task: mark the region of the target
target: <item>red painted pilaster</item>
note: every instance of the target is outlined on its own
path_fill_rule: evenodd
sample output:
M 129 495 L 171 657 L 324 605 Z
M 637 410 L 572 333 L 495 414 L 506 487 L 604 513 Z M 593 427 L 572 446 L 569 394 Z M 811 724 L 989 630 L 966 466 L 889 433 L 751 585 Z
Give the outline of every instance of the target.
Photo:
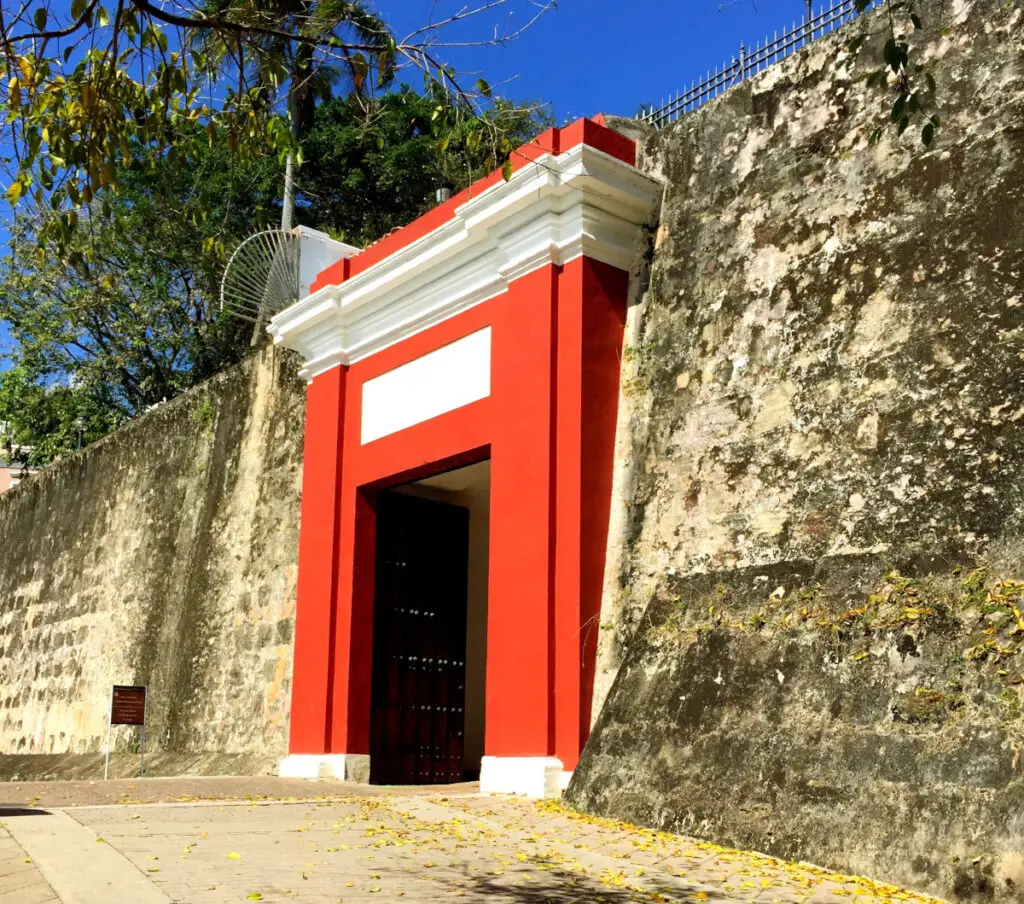
M 345 368 L 338 367 L 315 378 L 308 387 L 304 455 L 294 661 L 289 751 L 295 754 L 326 753 L 329 749 L 329 673 L 332 661 L 332 619 L 336 596 L 336 562 L 338 551 L 338 502 L 340 497 L 342 424 L 346 375 Z
M 487 640 L 485 753 L 491 756 L 545 756 L 553 749 L 552 624 L 552 552 L 553 436 L 554 324 L 557 270 L 548 266 L 516 281 L 505 296 L 498 300 L 492 351 L 492 394 L 496 407 L 491 448 L 491 529 Z
M 582 459 L 581 464 L 582 497 L 580 511 L 581 583 L 580 587 L 581 649 L 579 731 L 578 753 L 582 751 L 589 734 L 611 503 L 622 354 L 628 295 L 628 274 L 624 271 L 590 259 L 582 259 L 583 299 Z M 575 761 L 564 763 L 566 769 L 574 769 Z
M 609 517 L 620 366 L 628 276 L 624 271 L 580 257 L 564 266 L 559 281 L 556 419 L 555 636 L 555 753 L 567 770 L 573 769 L 588 735 Z
M 554 641 L 555 737 L 554 753 L 567 769 L 572 769 L 579 754 L 579 734 L 581 647 L 581 570 L 580 517 L 583 488 L 581 475 L 583 399 L 583 312 L 585 301 L 583 293 L 582 258 L 566 264 L 559 276 L 557 316 L 556 448 Z
M 351 464 L 342 475 L 340 511 L 340 547 L 337 561 L 337 616 L 333 627 L 335 658 L 333 666 L 330 729 L 330 750 L 335 753 L 369 754 L 372 665 L 373 594 L 375 574 L 375 498 L 372 491 L 359 486 L 357 462 L 362 454 L 360 438 L 362 382 L 353 376 L 347 387 L 344 424 L 344 456 Z

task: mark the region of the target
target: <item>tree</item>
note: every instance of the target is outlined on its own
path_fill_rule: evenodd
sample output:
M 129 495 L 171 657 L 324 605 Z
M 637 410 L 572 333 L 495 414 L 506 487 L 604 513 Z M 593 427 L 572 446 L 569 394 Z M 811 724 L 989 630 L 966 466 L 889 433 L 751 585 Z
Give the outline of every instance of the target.
M 142 149 L 119 173 L 120 191 L 106 202 L 116 207 L 111 216 L 84 219 L 65 246 L 51 238 L 39 248 L 38 220 L 24 214 L 12 223 L 9 254 L 0 263 L 0 319 L 7 322 L 15 349 L 8 355 L 12 368 L 0 374 L 0 420 L 9 425 L 1 444 L 30 447 L 29 464 L 40 465 L 75 449 L 79 437 L 74 421 L 85 418 L 84 441 L 98 438 L 141 411 L 214 374 L 244 354 L 248 332 L 239 322 L 218 316 L 218 286 L 222 266 L 212 248 L 238 241 L 260 222 L 276 215 L 280 179 L 275 161 L 268 159 L 236 167 L 226 146 L 215 144 L 189 160 L 188 169 L 149 160 Z
M 282 208 L 281 229 L 291 229 L 295 204 L 295 171 L 302 140 L 312 125 L 316 101 L 331 98 L 333 84 L 344 74 L 348 76 L 350 93 L 361 98 L 374 82 L 367 76 L 375 60 L 378 87 L 385 87 L 393 80 L 395 71 L 390 32 L 382 18 L 368 9 L 365 3 L 348 0 L 322 4 L 314 11 L 313 0 L 262 0 L 258 11 L 279 26 L 282 22 L 289 31 L 302 30 L 310 21 L 318 34 L 331 35 L 344 25 L 362 45 L 375 48 L 373 52 L 354 54 L 343 52 L 345 66 L 317 64 L 314 46 L 308 43 L 284 41 L 279 35 L 256 34 L 244 48 L 218 31 L 196 32 L 193 43 L 218 71 L 231 70 L 241 66 L 248 82 L 263 95 L 265 105 L 270 108 L 281 93 L 285 94 L 291 146 L 287 151 Z M 202 12 L 207 16 L 227 15 L 251 19 L 253 10 L 247 0 L 207 0 Z
M 361 98 L 353 96 L 331 100 L 317 107 L 314 124 L 303 144 L 305 162 L 298 176 L 298 219 L 307 225 L 326 230 L 341 240 L 361 247 L 416 218 L 435 203 L 435 189 L 443 187 L 459 190 L 502 164 L 501 157 L 488 144 L 473 140 L 479 133 L 475 122 L 458 122 L 457 117 L 437 116 L 437 98 L 405 89 L 387 94 L 367 106 Z M 503 119 L 504 138 L 514 147 L 527 142 L 552 124 L 540 105 L 501 104 L 493 114 Z
M 2 86 L 9 111 L 5 141 L 14 148 L 14 171 L 7 198 L 15 205 L 26 194 L 57 212 L 38 225 L 39 240 L 69 244 L 81 208 L 119 184 L 119 163 L 132 158 L 139 148 L 181 166 L 195 150 L 182 140 L 199 141 L 199 133 L 185 125 L 204 126 L 212 139 L 223 135 L 232 151 L 246 157 L 260 156 L 268 146 L 283 161 L 297 150 L 297 139 L 269 88 L 291 83 L 288 95 L 302 108 L 312 77 L 326 66 L 344 66 L 357 86 L 387 79 L 404 66 L 419 70 L 448 100 L 441 107 L 478 122 L 496 148 L 503 137 L 499 119 L 478 116 L 491 104 L 491 88 L 481 80 L 469 87 L 444 60 L 445 51 L 453 45 L 502 43 L 516 38 L 555 0 L 485 0 L 398 38 L 384 29 L 383 19 L 369 15 L 364 3 L 347 0 L 213 0 L 199 7 L 160 4 L 147 0 L 122 0 L 110 11 L 98 0 L 73 0 L 67 10 L 54 8 L 50 0 L 2 1 L 0 45 L 8 75 Z M 450 28 L 476 24 L 487 28 L 496 9 L 520 5 L 531 9 L 524 25 L 456 42 L 445 39 Z M 233 71 L 230 83 L 223 77 L 228 67 Z
M 119 189 L 105 200 L 114 208 L 109 216 L 84 217 L 66 246 L 50 237 L 39 250 L 38 220 L 24 214 L 13 222 L 10 252 L 0 264 L 0 320 L 8 322 L 15 345 L 12 370 L 0 375 L 0 421 L 9 422 L 7 445 L 31 446 L 33 465 L 74 450 L 79 436 L 72 423 L 79 417 L 87 418 L 86 441 L 100 437 L 128 418 L 229 366 L 248 352 L 249 325 L 219 313 L 219 283 L 226 254 L 249 233 L 279 220 L 283 175 L 275 156 L 239 159 L 220 141 L 195 141 L 186 134 L 177 145 L 191 149 L 183 167 L 148 155 L 145 147 L 137 147 L 129 164 L 119 166 Z M 427 210 L 440 184 L 459 189 L 495 164 L 485 144 L 466 141 L 476 133 L 469 123 L 446 132 L 450 117 L 434 115 L 437 100 L 406 89 L 370 101 L 350 95 L 319 106 L 306 143 L 308 163 L 299 171 L 298 216 L 304 222 L 358 245 L 368 243 Z M 516 140 L 526 141 L 549 124 L 534 106 L 502 109 Z
M 253 222 L 273 211 L 274 178 L 268 167 L 251 166 L 241 171 L 224 165 L 230 154 L 218 146 L 193 160 L 190 172 L 164 164 L 153 167 L 141 156 L 122 170 L 122 191 L 110 201 L 117 206 L 117 217 L 85 219 L 66 250 L 54 243 L 37 253 L 36 221 L 20 217 L 13 225 L 10 253 L 0 265 L 0 319 L 7 321 L 17 346 L 14 359 L 24 373 L 45 381 L 70 377 L 85 391 L 107 386 L 109 400 L 122 416 L 129 416 L 210 375 L 240 355 L 237 323 L 215 316 L 220 265 L 215 256 L 205 252 L 213 238 L 220 242 L 248 234 Z
M 88 443 L 110 432 L 122 422 L 116 405 L 106 398 L 104 387 L 82 388 L 59 383 L 42 384 L 21 367 L 0 373 L 0 448 L 9 462 L 27 467 L 43 465 L 72 450 L 80 443 Z

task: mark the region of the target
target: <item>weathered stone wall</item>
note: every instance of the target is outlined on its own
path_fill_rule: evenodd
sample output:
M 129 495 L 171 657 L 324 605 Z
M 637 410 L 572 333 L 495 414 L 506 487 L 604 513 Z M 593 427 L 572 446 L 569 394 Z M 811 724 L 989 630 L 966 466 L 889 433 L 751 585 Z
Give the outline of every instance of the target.
M 619 487 L 629 493 L 603 610 L 599 699 L 617 675 L 571 788 L 571 799 L 584 808 L 957 893 L 980 889 L 1021 897 L 1024 858 L 1018 684 L 1024 661 L 1006 652 L 966 663 L 994 603 L 959 604 L 955 592 L 918 624 L 800 628 L 826 619 L 816 609 L 861 609 L 873 591 L 886 597 L 890 569 L 916 575 L 996 556 L 1003 577 L 1024 577 L 1021 550 L 1024 458 L 1024 52 L 1020 4 L 978 0 L 970 17 L 941 36 L 936 27 L 914 38 L 915 55 L 934 73 L 944 123 L 932 147 L 922 148 L 918 129 L 868 142 L 894 98 L 862 81 L 880 57 L 881 21 L 869 20 L 816 44 L 643 143 L 642 166 L 666 182 L 648 286 L 637 309 L 638 333 L 626 355 Z M 909 720 L 898 715 L 904 695 L 948 694 L 947 682 L 974 688 L 946 720 Z M 860 28 L 872 34 L 856 60 L 843 47 Z
M 291 357 L 269 349 L 0 496 L 0 771 L 33 772 L 24 756 L 12 757 L 6 771 L 3 754 L 92 754 L 104 746 L 110 687 L 114 682 L 149 686 L 147 749 L 184 754 L 238 754 L 269 758 L 286 753 L 297 557 L 304 395 Z M 136 744 L 136 733 L 121 729 L 121 747 Z M 165 760 L 202 768 L 195 758 Z

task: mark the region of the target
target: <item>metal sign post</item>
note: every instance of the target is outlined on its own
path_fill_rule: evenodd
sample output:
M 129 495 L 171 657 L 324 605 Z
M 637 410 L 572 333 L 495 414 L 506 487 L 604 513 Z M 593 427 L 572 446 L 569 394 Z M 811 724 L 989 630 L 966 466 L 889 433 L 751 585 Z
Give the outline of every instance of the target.
M 113 690 L 112 688 L 111 697 L 111 705 L 108 711 L 108 731 L 106 747 L 104 778 L 105 782 L 108 778 L 111 740 L 112 726 L 113 698 Z
M 145 730 L 147 703 L 147 688 L 143 686 L 123 686 L 116 685 L 112 687 L 104 779 L 108 779 L 112 725 L 132 725 L 140 727 L 140 775 L 144 776 L 145 772 L 144 760 Z

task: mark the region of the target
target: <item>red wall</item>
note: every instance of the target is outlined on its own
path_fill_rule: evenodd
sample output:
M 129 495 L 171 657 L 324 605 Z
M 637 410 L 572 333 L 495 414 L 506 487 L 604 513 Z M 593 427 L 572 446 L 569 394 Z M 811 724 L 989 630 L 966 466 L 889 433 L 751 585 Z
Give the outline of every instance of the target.
M 610 502 L 618 387 L 627 287 L 626 272 L 580 257 L 563 266 L 545 266 L 513 282 L 507 292 L 356 363 L 318 375 L 309 386 L 291 735 L 291 753 L 369 753 L 376 491 L 489 457 L 491 461 L 491 505 L 486 687 L 486 754 L 494 756 L 559 756 L 566 769 L 573 769 L 588 733 Z M 367 444 L 361 444 L 362 386 L 369 380 L 487 326 L 491 326 L 491 396 Z M 357 256 L 324 271 L 313 288 L 346 280 L 445 222 L 466 199 L 501 178 L 496 174 Z M 515 155 L 516 166 L 547 152 L 560 153 L 584 142 L 632 164 L 634 143 L 591 121 L 582 121 L 568 128 L 547 132 Z

